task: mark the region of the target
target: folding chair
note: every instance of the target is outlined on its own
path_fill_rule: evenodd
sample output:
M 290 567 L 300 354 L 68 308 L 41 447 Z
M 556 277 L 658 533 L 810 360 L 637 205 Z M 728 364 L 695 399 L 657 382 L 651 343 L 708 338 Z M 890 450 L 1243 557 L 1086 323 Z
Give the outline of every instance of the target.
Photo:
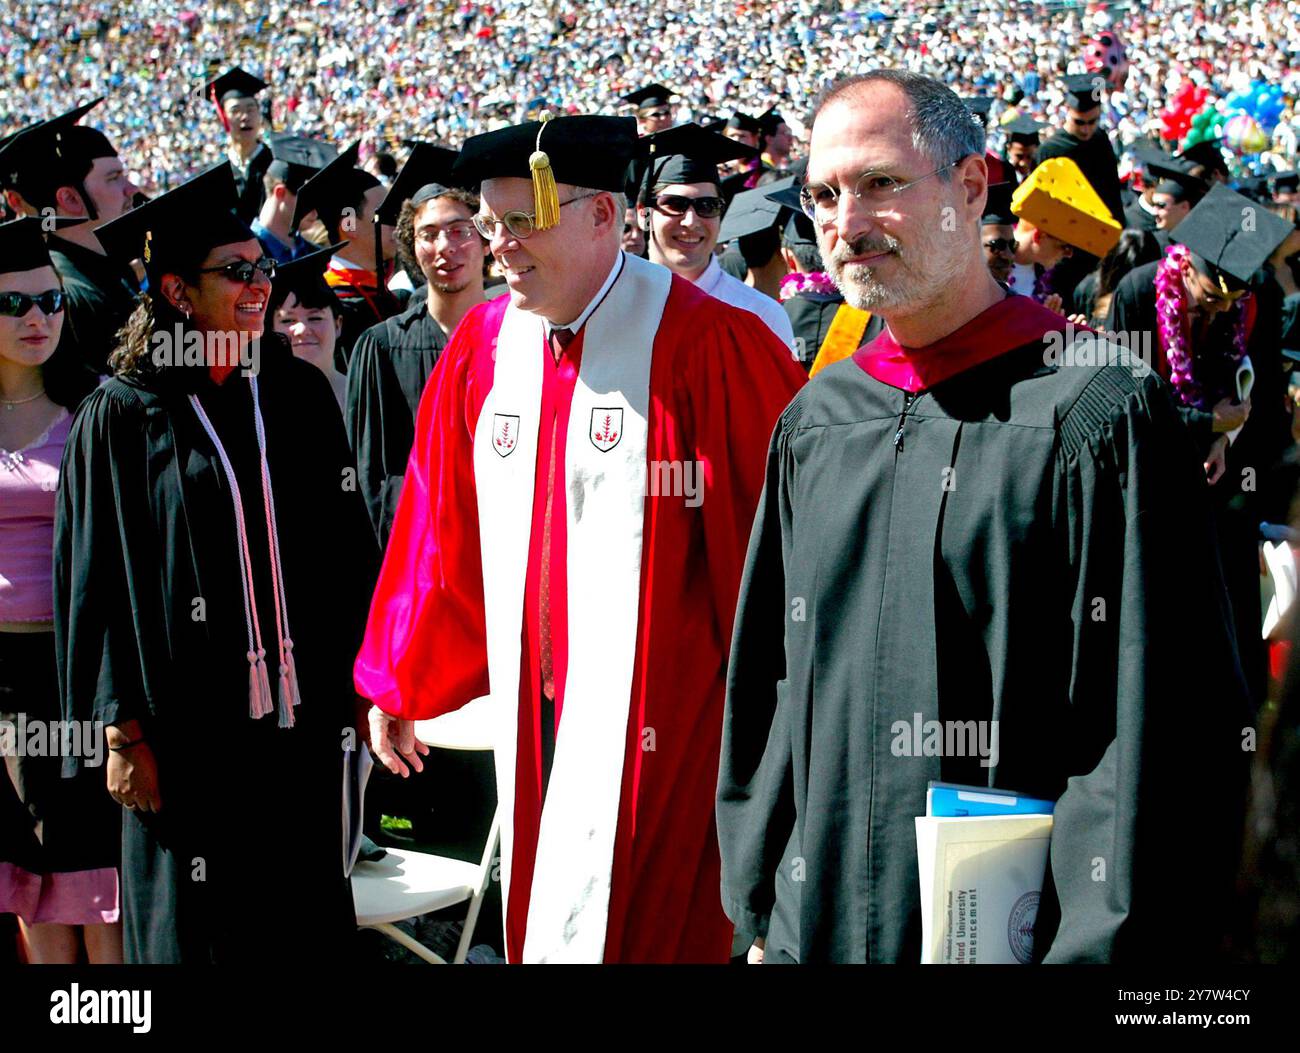
M 358 862 L 352 872 L 352 886 L 358 926 L 377 930 L 431 964 L 448 964 L 442 957 L 398 928 L 394 923 L 467 901 L 469 905 L 460 941 L 452 961 L 456 964 L 465 962 L 500 842 L 500 802 L 478 865 L 449 857 L 403 849 L 388 848 L 385 857 L 375 862 Z M 491 750 L 493 746 L 489 697 L 475 700 L 458 711 L 416 724 L 416 738 L 431 747 L 465 750 Z

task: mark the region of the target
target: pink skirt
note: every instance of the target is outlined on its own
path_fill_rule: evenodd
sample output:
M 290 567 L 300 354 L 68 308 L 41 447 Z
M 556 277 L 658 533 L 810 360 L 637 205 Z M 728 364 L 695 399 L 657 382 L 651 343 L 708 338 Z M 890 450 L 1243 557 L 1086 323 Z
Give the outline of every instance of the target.
M 116 923 L 119 919 L 118 873 L 114 868 L 42 874 L 34 873 L 12 863 L 0 862 L 0 913 L 14 913 L 28 925 L 48 923 L 83 925 Z

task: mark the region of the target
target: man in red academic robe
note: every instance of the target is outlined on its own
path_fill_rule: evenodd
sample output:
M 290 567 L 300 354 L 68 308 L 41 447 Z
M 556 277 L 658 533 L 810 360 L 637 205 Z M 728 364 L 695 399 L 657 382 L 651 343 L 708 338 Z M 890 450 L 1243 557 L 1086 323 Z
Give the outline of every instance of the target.
M 625 172 L 637 149 L 634 121 L 620 117 L 563 117 L 480 135 L 467 141 L 452 179 L 482 186 L 479 226 L 507 277 L 510 293 L 467 314 L 435 369 L 418 410 L 416 438 L 356 674 L 358 691 L 375 702 L 370 731 L 378 758 L 397 773 L 422 766 L 410 721 L 437 716 L 486 694 L 499 723 L 495 747 L 502 826 L 502 881 L 508 959 L 533 962 L 726 961 L 733 932 L 721 908 L 719 858 L 711 803 L 719 754 L 726 654 L 748 533 L 762 484 L 765 446 L 778 416 L 803 379 L 782 343 L 744 312 L 714 300 L 665 269 L 621 252 Z M 545 163 L 528 177 L 538 150 Z

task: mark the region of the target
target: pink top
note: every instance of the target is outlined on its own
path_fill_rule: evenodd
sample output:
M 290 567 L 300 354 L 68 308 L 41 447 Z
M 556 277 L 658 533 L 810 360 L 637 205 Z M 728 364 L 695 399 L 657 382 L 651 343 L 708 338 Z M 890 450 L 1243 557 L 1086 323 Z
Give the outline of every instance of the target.
M 54 620 L 52 578 L 54 515 L 61 457 L 70 428 L 71 416 L 65 409 L 41 436 L 19 451 L 9 451 L 0 446 L 0 622 L 36 622 Z

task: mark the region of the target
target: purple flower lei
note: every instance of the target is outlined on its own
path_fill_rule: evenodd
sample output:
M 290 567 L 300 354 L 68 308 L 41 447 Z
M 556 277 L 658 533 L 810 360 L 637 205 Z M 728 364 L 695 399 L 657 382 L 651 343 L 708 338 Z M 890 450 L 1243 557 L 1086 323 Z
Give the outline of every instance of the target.
M 1185 405 L 1205 409 L 1214 401 L 1195 379 L 1193 358 L 1189 348 L 1189 325 L 1187 295 L 1182 279 L 1181 262 L 1190 256 L 1189 250 L 1181 244 L 1171 244 L 1158 268 L 1155 280 L 1157 303 L 1158 337 L 1170 369 L 1170 379 L 1181 402 Z M 1247 293 L 1235 307 L 1233 361 L 1239 363 L 1246 353 L 1246 307 Z
M 837 287 L 826 272 L 815 272 L 807 273 L 791 272 L 780 280 L 779 299 L 785 301 L 801 293 L 808 292 L 826 295 L 836 295 Z

